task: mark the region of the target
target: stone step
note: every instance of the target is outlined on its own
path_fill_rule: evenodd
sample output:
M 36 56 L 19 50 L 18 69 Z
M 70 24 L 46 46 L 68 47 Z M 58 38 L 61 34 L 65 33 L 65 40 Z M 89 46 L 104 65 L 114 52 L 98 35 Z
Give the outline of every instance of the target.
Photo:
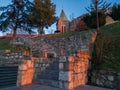
M 54 80 L 42 79 L 34 79 L 33 82 L 34 84 L 47 85 L 48 86 L 59 87 L 59 81 L 58 80 Z
M 37 76 L 38 79 L 49 79 L 50 81 L 50 79 L 54 80 L 58 80 L 59 72 L 60 71 L 46 71 L 44 72 L 40 72 Z
M 3 66 L 5 67 L 0 67 L 0 88 L 3 88 L 11 86 L 16 86 L 17 78 L 18 66 Z

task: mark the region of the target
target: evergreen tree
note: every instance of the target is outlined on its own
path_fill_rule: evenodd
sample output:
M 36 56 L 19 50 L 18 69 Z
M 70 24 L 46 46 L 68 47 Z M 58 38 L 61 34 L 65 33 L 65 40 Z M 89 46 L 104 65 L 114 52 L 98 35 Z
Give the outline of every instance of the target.
M 96 19 L 96 12 L 94 11 L 92 12 L 89 14 L 88 14 L 84 17 L 84 21 L 89 28 L 93 28 L 93 29 L 97 28 Z M 106 14 L 105 16 L 104 12 L 101 11 L 99 12 L 98 13 L 99 16 L 98 17 L 99 21 L 98 19 L 99 23 L 100 28 L 101 26 L 105 25 L 106 21 Z
M 0 11 L 2 11 L 1 15 L 0 16 L 0 31 L 5 32 L 10 31 L 8 30 L 13 30 L 13 36 L 16 36 L 17 30 L 23 29 L 24 30 L 28 30 L 25 24 L 25 20 L 27 8 L 29 7 L 30 3 L 28 0 L 12 0 L 11 4 L 8 5 L 4 7 L 0 7 Z
M 42 29 L 47 28 L 53 24 L 56 20 L 57 19 L 55 15 L 55 6 L 52 2 L 51 4 L 51 0 L 34 0 L 33 5 L 32 9 L 31 7 L 31 13 L 28 15 L 28 19 L 30 23 L 28 23 L 34 27 L 37 27 L 38 29 L 38 34 L 43 34 L 44 32 L 44 30 Z
M 109 15 L 115 20 L 120 20 L 120 4 L 118 5 L 114 4 L 116 5 L 113 5 L 113 8 L 112 6 L 111 11 Z
M 105 24 L 105 20 L 106 18 L 104 14 L 105 14 L 111 4 L 106 2 L 107 1 L 101 0 L 91 0 L 91 2 L 92 2 L 88 8 L 86 8 L 89 13 L 90 14 L 86 15 L 86 18 L 85 16 L 84 20 L 88 27 L 93 28 L 97 28 L 98 33 L 100 30 L 99 31 L 99 26 L 101 26 Z
M 108 3 L 104 0 L 91 0 L 91 2 L 90 6 L 89 6 L 85 9 L 89 12 L 96 11 L 98 8 L 98 11 L 101 11 L 106 12 L 109 8 L 111 4 L 112 3 Z

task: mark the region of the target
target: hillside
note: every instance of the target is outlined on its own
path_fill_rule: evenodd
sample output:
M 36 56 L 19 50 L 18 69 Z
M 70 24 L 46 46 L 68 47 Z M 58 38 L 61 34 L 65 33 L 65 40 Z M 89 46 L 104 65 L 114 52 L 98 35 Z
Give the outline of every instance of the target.
M 0 50 L 12 49 L 12 45 L 10 45 L 10 38 L 3 38 L 1 39 L 0 40 Z
M 100 32 L 97 37 L 95 44 L 95 48 L 93 54 L 93 58 L 92 58 L 94 62 L 96 68 L 101 69 L 107 69 L 114 70 L 120 72 L 120 22 L 119 22 L 105 26 L 102 27 Z
M 92 56 L 93 65 L 96 67 L 94 68 L 101 69 L 107 69 L 114 70 L 120 72 L 120 22 L 119 22 L 112 24 L 101 27 L 100 33 L 98 34 L 95 44 L 95 48 L 93 52 L 93 58 Z M 49 35 L 47 38 L 53 37 L 51 38 L 57 38 L 68 37 L 75 34 L 82 34 L 82 35 L 86 33 L 88 31 L 83 31 L 81 32 L 71 32 L 59 34 L 54 36 L 55 35 Z M 0 39 L 0 50 L 11 49 L 13 49 L 11 45 L 9 44 L 10 40 L 11 39 L 7 39 L 8 38 L 4 39 Z

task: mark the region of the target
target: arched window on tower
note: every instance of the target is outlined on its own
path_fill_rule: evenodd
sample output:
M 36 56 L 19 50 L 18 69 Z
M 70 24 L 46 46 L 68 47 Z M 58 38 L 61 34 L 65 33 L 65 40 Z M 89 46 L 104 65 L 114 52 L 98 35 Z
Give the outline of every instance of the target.
M 62 25 L 62 32 L 66 32 L 66 26 L 64 25 Z
M 62 26 L 62 32 L 64 32 L 64 26 Z

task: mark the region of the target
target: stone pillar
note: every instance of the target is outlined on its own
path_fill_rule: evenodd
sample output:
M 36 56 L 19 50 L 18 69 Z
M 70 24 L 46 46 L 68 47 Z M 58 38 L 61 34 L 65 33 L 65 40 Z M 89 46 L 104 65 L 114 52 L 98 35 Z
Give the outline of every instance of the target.
M 73 87 L 73 66 L 74 58 L 71 57 L 73 56 L 69 57 L 69 58 L 65 56 L 61 56 L 59 62 L 59 88 L 72 89 Z
M 26 60 L 22 61 L 22 62 L 19 66 L 18 73 L 17 82 L 17 86 L 21 86 L 31 84 L 32 82 L 34 70 L 34 59 L 33 58 L 30 60 Z
M 81 51 L 79 50 L 77 54 L 77 56 L 71 56 L 67 57 L 65 56 L 61 56 L 59 62 L 59 88 L 72 89 L 73 89 L 81 85 L 85 85 L 86 83 L 87 73 L 88 65 L 89 53 L 87 52 Z

